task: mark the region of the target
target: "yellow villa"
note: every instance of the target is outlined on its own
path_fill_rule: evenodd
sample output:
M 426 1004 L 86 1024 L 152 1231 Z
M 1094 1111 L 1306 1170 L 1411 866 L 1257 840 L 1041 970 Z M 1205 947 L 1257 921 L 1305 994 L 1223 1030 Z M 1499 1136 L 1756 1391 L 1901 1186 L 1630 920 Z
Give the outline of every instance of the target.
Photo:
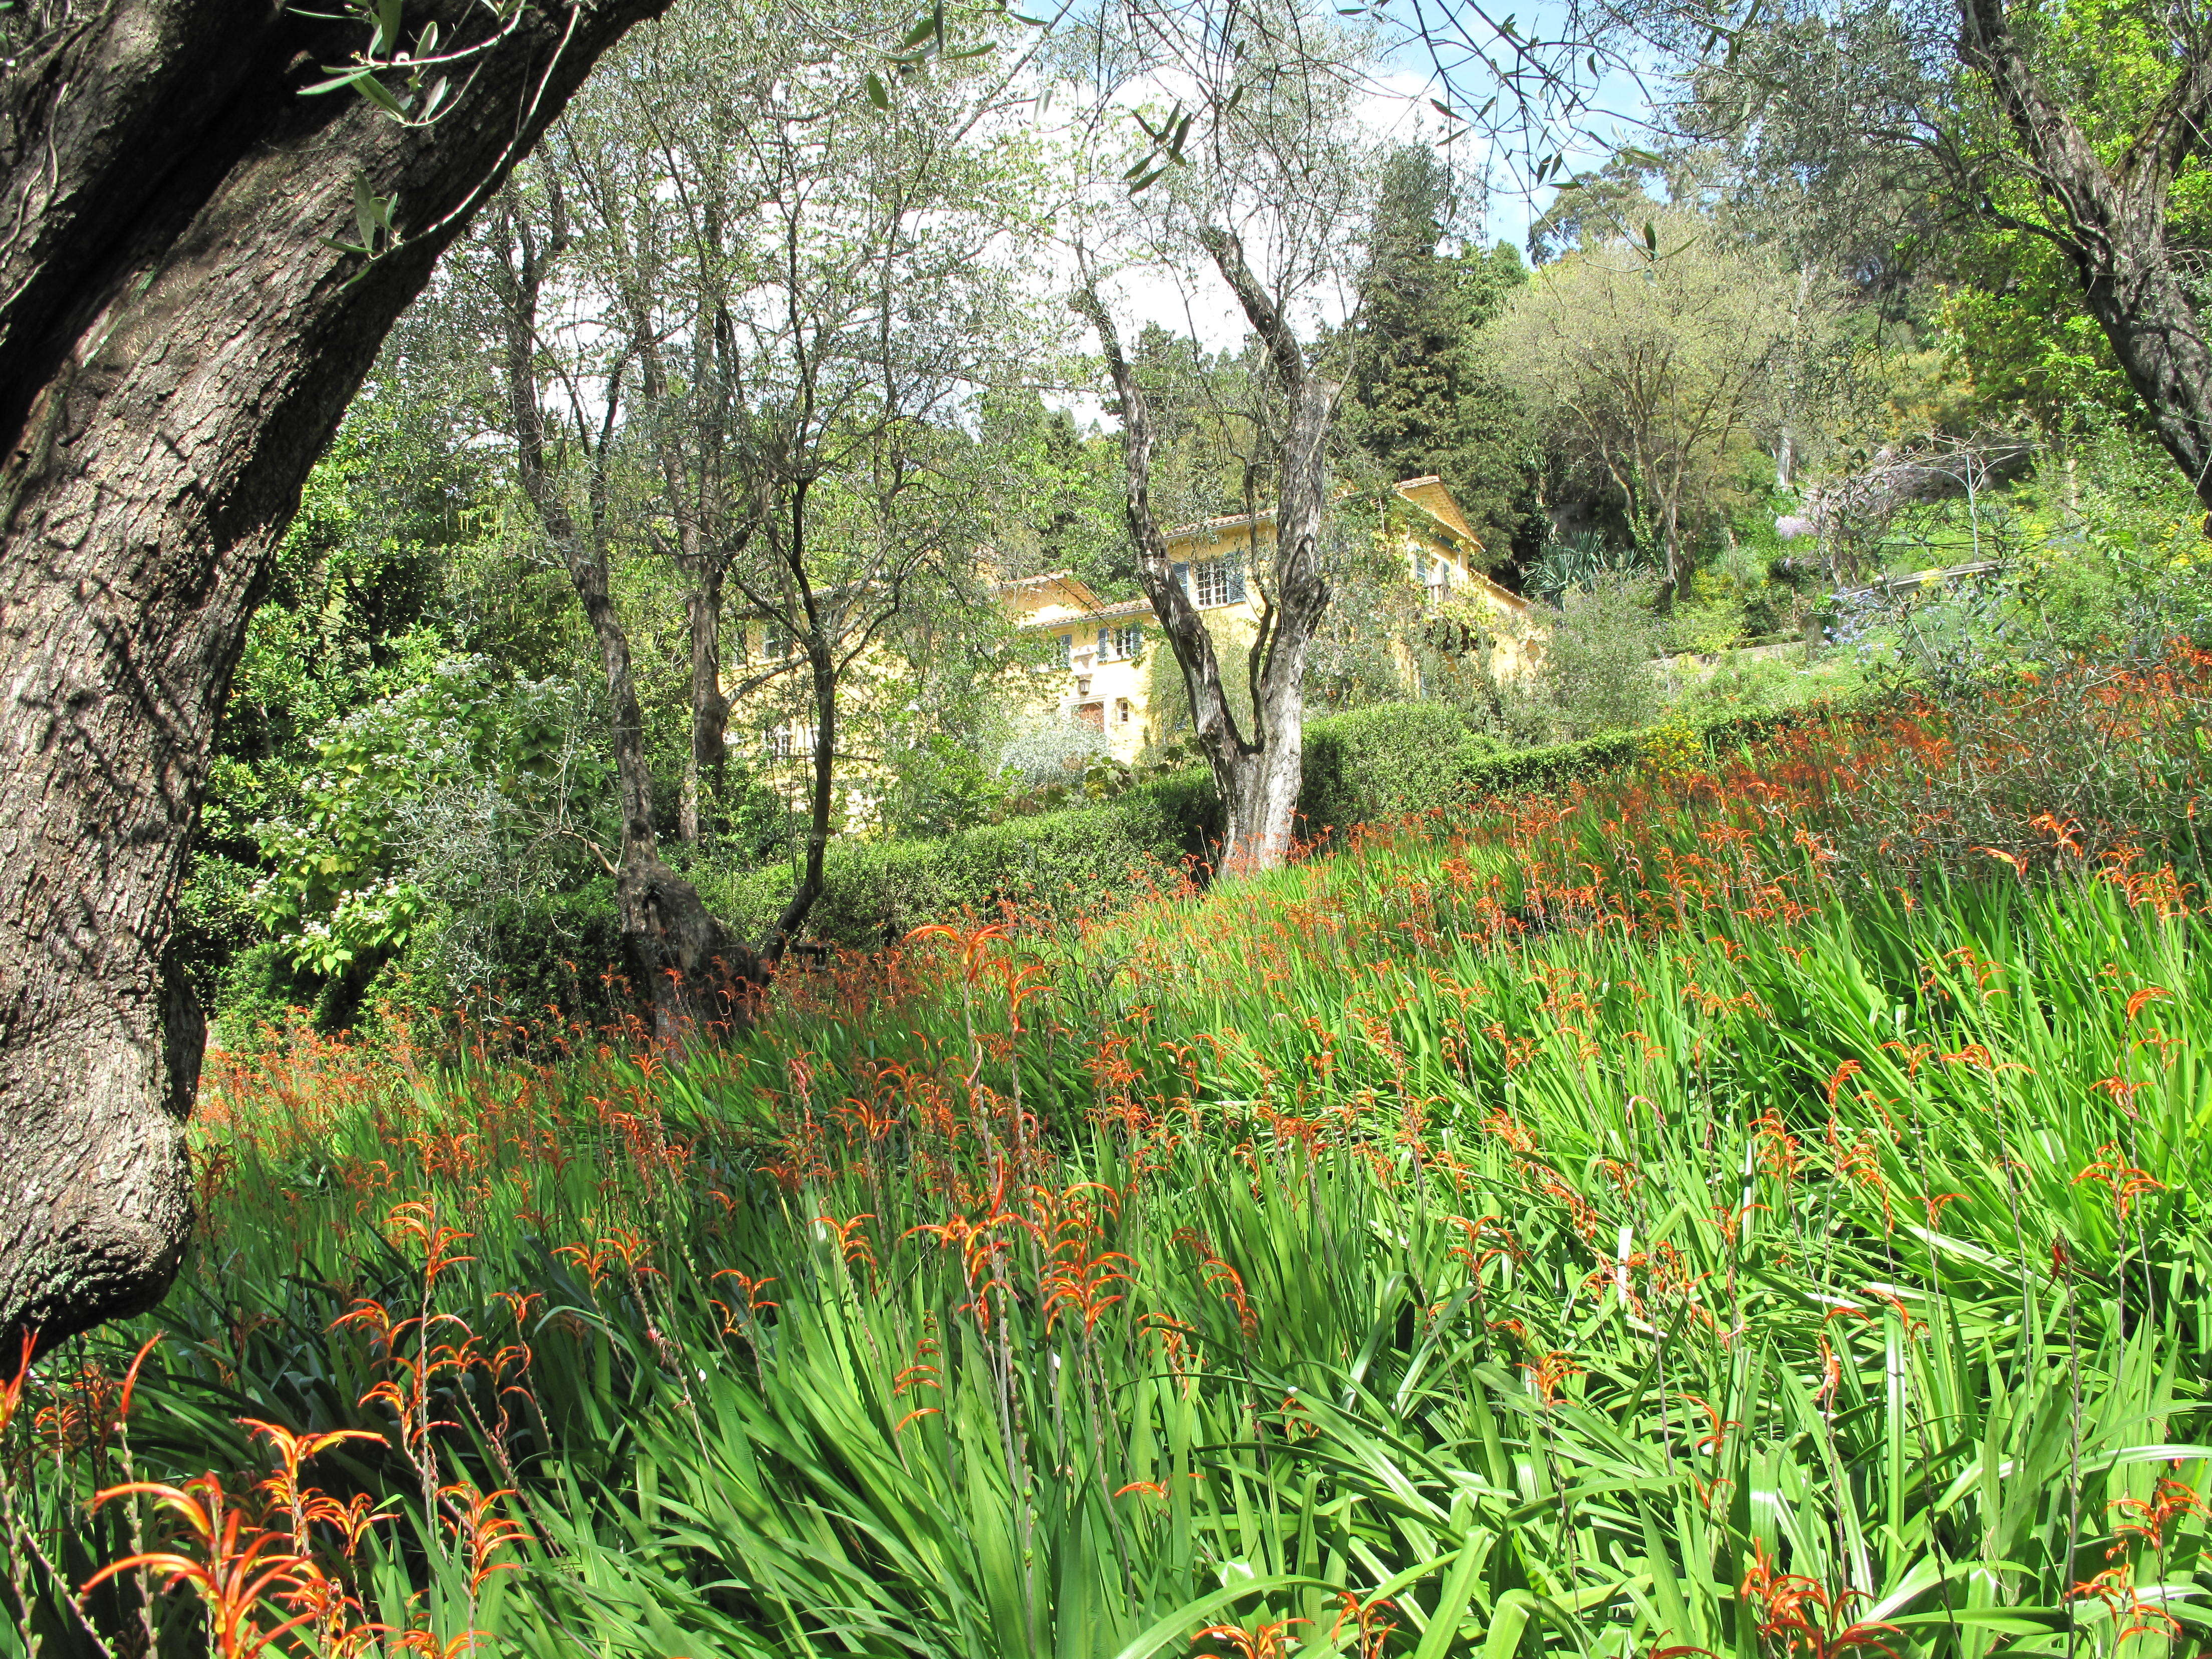
M 1001 582 L 994 590 L 1016 628 L 1047 636 L 1046 664 L 1009 688 L 1034 713 L 1068 716 L 1099 728 L 1114 758 L 1130 763 L 1170 736 L 1181 701 L 1179 678 L 1146 599 L 1105 602 L 1079 580 L 1062 572 Z M 1425 607 L 1455 604 L 1461 620 L 1486 620 L 1492 672 L 1510 678 L 1526 670 L 1539 648 L 1540 630 L 1525 623 L 1532 605 L 1473 567 L 1481 544 L 1441 480 L 1430 476 L 1399 483 L 1379 533 L 1393 538 L 1407 584 L 1419 588 Z M 1275 514 L 1271 510 L 1179 527 L 1168 534 L 1170 558 L 1231 673 L 1254 635 L 1261 613 L 1244 575 L 1255 538 L 1272 536 Z M 803 794 L 811 769 L 814 729 L 788 712 L 789 702 L 755 696 L 732 711 L 729 741 L 751 749 L 750 759 L 767 781 L 794 801 Z M 895 708 L 907 698 L 909 672 L 892 651 L 871 649 L 856 665 L 844 692 L 850 707 Z M 789 661 L 793 643 L 779 630 L 750 618 L 735 623 L 731 665 L 737 673 Z M 868 821 L 879 781 L 878 767 L 865 757 L 848 757 L 838 781 L 850 823 Z M 1166 708 L 1155 706 L 1167 686 Z
M 1147 745 L 1166 736 L 1151 696 L 1157 669 L 1146 653 L 1147 644 L 1165 644 L 1146 599 L 1103 603 L 1082 582 L 1064 571 L 1006 583 L 998 590 L 1018 628 L 1053 635 L 1057 649 L 1035 689 L 1036 705 L 1100 727 L 1115 757 L 1133 763 Z M 1455 595 L 1498 620 L 1491 666 L 1502 678 L 1516 677 L 1529 665 L 1534 647 L 1523 620 L 1531 603 L 1482 574 L 1471 562 L 1482 546 L 1440 478 L 1427 477 L 1401 482 L 1383 533 L 1397 539 L 1407 583 L 1419 585 L 1431 603 Z M 1261 613 L 1244 576 L 1256 537 L 1272 535 L 1275 515 L 1272 509 L 1178 527 L 1166 538 L 1176 575 L 1203 616 L 1224 659 L 1239 658 L 1255 632 Z

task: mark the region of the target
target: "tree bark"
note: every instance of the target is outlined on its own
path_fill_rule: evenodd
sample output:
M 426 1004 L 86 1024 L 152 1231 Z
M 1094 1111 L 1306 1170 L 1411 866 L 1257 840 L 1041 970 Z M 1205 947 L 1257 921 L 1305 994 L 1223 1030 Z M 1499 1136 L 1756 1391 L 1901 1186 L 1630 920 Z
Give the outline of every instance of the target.
M 33 1329 L 43 1345 L 155 1303 L 173 1279 L 189 1235 L 192 1200 L 182 1127 L 196 1085 L 203 1027 L 165 959 L 215 728 L 277 537 L 383 337 L 479 198 L 559 112 L 593 60 L 665 0 L 618 0 L 573 12 L 547 0 L 528 3 L 433 127 L 402 129 L 356 94 L 300 95 L 364 41 L 365 30 L 266 0 L 112 0 L 20 46 L 0 100 L 0 1352 Z M 356 240 L 356 189 L 392 199 L 398 245 L 370 264 L 325 242 Z M 457 0 L 435 0 L 409 16 L 465 40 L 483 13 Z
M 765 978 L 760 960 L 712 916 L 691 884 L 659 859 L 653 821 L 653 785 L 627 634 L 611 596 L 609 521 L 612 434 L 623 404 L 620 366 L 607 378 L 596 441 L 576 434 L 588 461 L 584 514 L 573 509 L 548 453 L 547 431 L 537 370 L 537 321 L 544 284 L 568 240 L 556 192 L 550 226 L 533 227 L 511 197 L 501 202 L 497 281 L 505 313 L 503 349 L 509 414 L 521 483 L 544 532 L 562 559 L 599 646 L 609 693 L 622 831 L 621 854 L 616 868 L 618 921 L 634 987 L 651 1009 L 653 1042 L 661 1048 L 677 1050 L 695 1033 L 727 1025 L 742 1015 L 743 993 Z
M 703 802 L 708 784 L 719 785 L 725 769 L 729 702 L 722 690 L 720 647 L 723 574 L 720 568 L 694 570 L 694 585 L 686 602 L 690 629 L 691 726 L 678 836 L 689 843 L 701 839 L 705 822 Z
M 2131 385 L 2143 401 L 2160 438 L 2207 508 L 2212 510 L 2212 357 L 2202 320 L 2179 279 L 2165 244 L 2168 200 L 2172 180 L 2188 159 L 2202 149 L 2212 112 L 2212 55 L 2201 44 L 2187 55 L 2152 116 L 2117 163 L 2108 166 L 2037 75 L 2014 30 L 2003 0 L 1961 0 L 1960 55 L 1966 63 L 1987 75 L 2043 193 L 2057 207 L 2058 227 L 2028 226 L 2052 237 L 2074 260 L 2085 307 L 2101 327 Z
M 1225 823 L 1218 872 L 1227 876 L 1278 867 L 1289 857 L 1301 784 L 1304 678 L 1312 641 L 1329 598 L 1321 567 L 1321 540 L 1328 502 L 1324 451 L 1340 387 L 1313 370 L 1290 326 L 1246 262 L 1240 242 L 1228 233 L 1208 228 L 1200 236 L 1267 352 L 1285 390 L 1288 417 L 1277 446 L 1278 495 L 1273 592 L 1268 597 L 1250 665 L 1255 730 L 1242 732 L 1223 692 L 1217 653 L 1200 612 L 1175 575 L 1151 500 L 1151 463 L 1156 438 L 1151 409 L 1125 358 L 1116 330 L 1092 285 L 1076 295 L 1074 306 L 1098 333 L 1121 409 L 1126 478 L 1125 513 L 1139 550 L 1139 580 L 1184 673 L 1197 737 L 1224 804 Z
M 763 960 L 780 963 L 824 890 L 827 847 L 834 828 L 834 793 L 838 679 L 836 648 L 822 605 L 807 574 L 806 509 L 812 481 L 800 477 L 789 485 L 787 534 L 780 516 L 770 520 L 768 532 L 793 603 L 785 607 L 787 621 L 802 624 L 793 629 L 807 661 L 814 717 L 811 763 L 807 839 L 799 880 L 761 946 Z

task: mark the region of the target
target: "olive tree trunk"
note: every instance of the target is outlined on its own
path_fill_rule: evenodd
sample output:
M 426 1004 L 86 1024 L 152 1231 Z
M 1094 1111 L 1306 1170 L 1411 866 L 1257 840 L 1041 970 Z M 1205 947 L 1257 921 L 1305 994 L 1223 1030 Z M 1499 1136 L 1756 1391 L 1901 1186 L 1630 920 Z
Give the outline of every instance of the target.
M 618 362 L 605 381 L 596 435 L 584 420 L 570 435 L 582 460 L 581 480 L 566 478 L 552 462 L 538 369 L 539 307 L 551 269 L 571 244 L 558 190 L 550 191 L 549 223 L 536 225 L 512 191 L 501 199 L 495 222 L 493 283 L 501 302 L 506 392 L 520 482 L 571 581 L 599 651 L 608 690 L 622 835 L 619 859 L 609 864 L 616 880 L 617 917 L 634 988 L 651 1010 L 654 1043 L 673 1050 L 693 1035 L 726 1026 L 740 1014 L 739 997 L 765 977 L 760 961 L 712 915 L 691 884 L 661 860 L 653 819 L 653 787 L 628 635 L 611 594 L 611 469 L 617 460 L 613 435 L 623 408 L 623 362 Z M 572 505 L 569 489 L 579 483 L 583 500 Z
M 2177 65 L 2164 95 L 2126 150 L 2109 166 L 2035 71 L 2002 0 L 1961 0 L 1960 47 L 1963 60 L 1987 76 L 2043 194 L 2056 209 L 2055 224 L 2022 223 L 2021 228 L 2051 238 L 2073 260 L 2086 308 L 2100 325 L 2170 455 L 2188 476 L 2202 503 L 2212 510 L 2212 357 L 2203 322 L 2170 258 L 2166 240 L 2170 188 L 2185 163 L 2203 148 L 2212 113 L 2212 54 L 2201 37 Z
M 1249 266 L 1236 237 L 1210 228 L 1200 238 L 1268 354 L 1288 405 L 1276 456 L 1279 488 L 1272 587 L 1262 591 L 1261 626 L 1249 658 L 1254 730 L 1242 730 L 1224 696 L 1218 653 L 1198 608 L 1176 577 L 1152 499 L 1152 468 L 1156 432 L 1149 402 L 1130 369 L 1114 325 L 1093 285 L 1084 286 L 1073 302 L 1099 336 L 1122 414 L 1127 520 L 1138 548 L 1139 580 L 1185 678 L 1196 735 L 1224 804 L 1225 827 L 1217 868 L 1225 876 L 1278 867 L 1290 854 L 1301 786 L 1304 678 L 1314 636 L 1329 596 L 1320 563 L 1328 501 L 1325 447 L 1340 387 L 1314 370 L 1286 320 Z
M 595 58 L 665 0 L 616 0 L 577 11 L 533 0 L 476 61 L 474 76 L 433 126 L 404 129 L 355 94 L 300 95 L 366 40 L 366 30 L 264 0 L 112 0 L 60 18 L 13 22 L 0 105 L 0 1352 L 30 1329 L 46 1344 L 156 1302 L 174 1276 L 191 1226 L 191 1183 L 181 1127 L 196 1086 L 203 1026 L 165 960 L 215 729 L 277 536 L 385 334 L 480 198 L 561 109 Z M 325 241 L 358 241 L 356 202 L 361 195 L 390 199 L 398 245 L 371 264 Z M 434 17 L 449 41 L 469 39 L 482 9 L 441 0 L 408 12 L 409 33 Z

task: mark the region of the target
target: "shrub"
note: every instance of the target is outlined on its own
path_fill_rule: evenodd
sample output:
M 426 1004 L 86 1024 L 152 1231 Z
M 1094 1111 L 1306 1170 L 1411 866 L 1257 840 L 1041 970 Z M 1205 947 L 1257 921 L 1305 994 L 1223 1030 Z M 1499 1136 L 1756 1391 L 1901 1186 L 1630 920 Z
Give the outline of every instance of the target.
M 1637 576 L 1607 576 L 1564 594 L 1537 670 L 1526 681 L 1503 688 L 1502 703 L 1507 720 L 1524 740 L 1559 742 L 1646 725 L 1657 718 L 1664 701 L 1654 660 L 1662 642 L 1662 624 L 1652 608 L 1650 583 Z
M 1299 810 L 1310 834 L 1328 827 L 1345 828 L 1375 818 L 1395 817 L 1455 798 L 1467 767 L 1499 750 L 1498 741 L 1487 733 L 1471 729 L 1465 718 L 1449 706 L 1434 703 L 1388 703 L 1311 722 L 1307 728 Z
M 1010 902 L 1030 913 L 1073 914 L 1145 890 L 1176 887 L 1184 878 L 1184 860 L 1200 854 L 1220 828 L 1219 810 L 1207 775 L 1194 772 L 1138 786 L 1108 802 L 979 826 L 939 839 L 838 842 L 828 850 L 824 890 L 807 927 L 814 939 L 860 948 L 882 945 L 927 921 L 965 912 L 988 915 Z M 742 936 L 760 937 L 789 896 L 793 877 L 783 866 L 745 872 L 719 872 L 703 866 L 693 872 L 707 902 Z

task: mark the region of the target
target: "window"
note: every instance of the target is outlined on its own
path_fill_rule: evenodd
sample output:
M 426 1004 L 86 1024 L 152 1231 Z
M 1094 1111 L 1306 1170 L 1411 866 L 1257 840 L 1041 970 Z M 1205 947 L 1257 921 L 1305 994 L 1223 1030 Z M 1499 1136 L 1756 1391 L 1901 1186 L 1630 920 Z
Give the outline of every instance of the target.
M 1192 568 L 1192 586 L 1194 602 L 1200 608 L 1209 608 L 1241 602 L 1245 597 L 1244 576 L 1241 567 L 1224 558 L 1195 564 Z
M 1127 698 L 1116 698 L 1115 707 L 1115 724 L 1119 725 L 1127 725 L 1132 717 L 1132 705 Z
M 1061 634 L 1057 638 L 1058 665 L 1064 670 L 1072 667 L 1073 659 L 1073 634 Z
M 763 734 L 765 758 L 775 760 L 811 757 L 817 729 L 812 726 L 803 726 L 793 724 L 766 728 Z
M 1429 599 L 1441 601 L 1450 591 L 1452 569 L 1448 561 L 1438 557 L 1427 562 L 1423 574 L 1423 580 Z
M 790 654 L 793 641 L 790 635 L 776 624 L 771 623 L 765 626 L 763 649 L 765 659 L 771 661 L 781 661 Z
M 1127 625 L 1111 629 L 1111 656 L 1117 659 L 1133 659 L 1142 651 L 1143 630 L 1139 625 Z

